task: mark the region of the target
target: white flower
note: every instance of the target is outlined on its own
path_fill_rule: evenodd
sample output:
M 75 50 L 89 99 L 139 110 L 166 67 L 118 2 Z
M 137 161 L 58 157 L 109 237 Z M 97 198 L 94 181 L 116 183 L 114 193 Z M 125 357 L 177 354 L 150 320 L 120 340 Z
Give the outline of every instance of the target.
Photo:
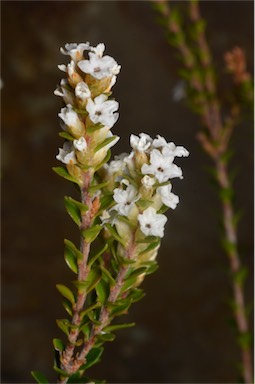
M 65 142 L 63 146 L 63 150 L 62 148 L 59 148 L 59 154 L 56 156 L 56 160 L 57 159 L 65 164 L 69 164 L 71 162 L 75 164 L 76 162 L 75 152 L 74 152 L 72 144 L 69 142 Z
M 145 175 L 142 179 L 141 181 L 144 187 L 147 189 L 151 188 L 155 183 L 155 179 L 147 175 Z
M 138 219 L 140 226 L 142 232 L 147 236 L 158 236 L 162 238 L 164 235 L 164 227 L 167 220 L 166 216 L 162 214 L 157 214 L 155 209 L 153 207 L 149 207 L 141 214 L 138 215 Z
M 105 164 L 105 168 L 106 168 L 109 175 L 119 172 L 123 173 L 124 169 L 126 168 L 126 164 L 125 159 L 126 159 L 128 155 L 127 153 L 123 153 L 119 155 L 116 155 L 112 161 L 108 164 Z
M 117 63 L 112 57 L 107 55 L 102 57 L 98 56 L 96 53 L 90 52 L 89 55 L 89 60 L 83 60 L 78 63 L 79 68 L 85 73 L 89 74 L 96 78 L 96 79 L 101 80 L 102 78 L 109 77 L 113 75 L 117 75 L 120 71 L 120 67 Z
M 85 100 L 91 96 L 91 94 L 90 90 L 88 86 L 85 82 L 80 82 L 76 85 L 75 89 L 75 93 L 76 97 L 77 97 L 82 100 Z
M 168 154 L 171 155 L 178 157 L 186 157 L 190 154 L 189 153 L 183 146 L 176 146 L 173 142 L 167 143 L 167 141 L 162 136 L 158 135 L 157 134 L 157 138 L 153 140 L 153 144 L 154 148 L 162 148 L 162 153 L 166 155 Z
M 74 140 L 73 143 L 74 147 L 79 151 L 85 151 L 87 148 L 87 143 L 84 137 L 80 137 L 78 140 Z
M 74 102 L 74 97 L 73 93 L 69 90 L 68 89 L 67 84 L 68 86 L 68 82 L 66 79 L 62 79 L 60 83 L 60 87 L 59 85 L 54 92 L 55 95 L 58 96 L 63 97 L 64 100 L 66 104 L 73 104 Z
M 130 144 L 133 149 L 138 151 L 140 152 L 144 152 L 148 150 L 152 143 L 152 139 L 148 134 L 140 133 L 139 135 L 140 137 L 131 134 L 130 139 Z
M 59 70 L 64 71 L 62 72 L 67 72 L 67 66 L 64 64 L 60 64 L 62 65 L 58 65 Z
M 150 164 L 143 164 L 141 170 L 143 174 L 149 174 L 154 175 L 159 182 L 160 183 L 165 182 L 172 178 L 177 177 L 182 178 L 182 172 L 181 168 L 172 163 L 174 156 L 170 155 L 163 155 L 159 150 L 155 149 L 153 149 L 150 154 Z
M 170 191 L 173 189 L 171 184 L 168 185 L 159 187 L 158 189 L 157 187 L 157 192 L 160 196 L 163 203 L 164 204 L 169 207 L 173 209 L 175 209 L 177 205 L 179 202 L 179 197 Z
M 126 189 L 122 189 L 118 188 L 114 189 L 114 193 L 113 198 L 117 204 L 112 209 L 117 210 L 120 215 L 128 216 L 134 206 L 136 201 L 140 199 L 140 195 L 137 194 L 137 189 L 132 185 L 128 185 Z
M 113 100 L 107 100 L 107 96 L 103 94 L 102 94 L 98 96 L 94 99 L 95 100 L 89 99 L 86 106 L 86 109 L 89 114 L 90 120 L 95 124 L 100 123 L 110 128 L 114 125 L 117 120 L 119 115 L 118 113 L 113 113 L 118 110 L 119 104 L 119 103 Z
M 98 57 L 102 57 L 105 49 L 105 45 L 103 43 L 99 43 L 96 47 L 91 47 L 90 50 L 95 53 Z
M 73 105 L 68 104 L 67 106 L 61 109 L 61 111 L 58 115 L 63 121 L 67 126 L 72 127 L 79 129 L 83 129 L 83 124 L 80 120 L 77 114 L 74 110 L 72 106 Z
M 60 50 L 62 54 L 70 56 L 72 60 L 77 61 L 81 59 L 83 55 L 83 51 L 85 50 L 89 50 L 90 49 L 90 45 L 88 41 L 87 43 L 81 43 L 79 44 L 75 43 L 65 44 L 65 48 L 64 50 L 61 46 Z

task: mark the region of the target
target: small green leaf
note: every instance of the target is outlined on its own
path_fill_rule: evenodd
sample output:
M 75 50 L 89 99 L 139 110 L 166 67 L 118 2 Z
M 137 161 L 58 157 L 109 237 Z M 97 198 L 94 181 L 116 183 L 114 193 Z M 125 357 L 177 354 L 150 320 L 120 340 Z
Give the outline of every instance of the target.
M 147 268 L 145 274 L 146 272 L 146 276 L 147 275 L 154 273 L 158 268 L 158 264 L 157 261 L 146 261 L 148 262 L 144 262 L 139 265 L 144 266 L 148 267 Z
M 66 239 L 65 238 L 64 243 L 69 250 L 75 255 L 78 260 L 82 260 L 83 259 L 83 255 L 70 240 Z
M 126 245 L 124 241 L 118 234 L 115 228 L 110 225 L 111 224 L 106 223 L 105 226 L 113 237 L 113 238 L 123 245 L 125 248 L 125 244 Z
M 121 255 L 117 254 L 117 258 L 120 265 L 130 265 L 135 263 L 136 261 L 137 260 L 130 259 L 126 257 L 122 257 Z
M 82 213 L 83 213 L 89 210 L 88 206 L 87 206 L 79 201 L 76 200 L 71 197 L 67 196 L 65 196 L 65 200 L 66 200 L 76 206 L 80 211 Z
M 223 239 L 222 242 L 223 248 L 225 249 L 226 253 L 230 255 L 230 257 L 232 253 L 236 252 L 236 245 L 237 244 L 233 243 L 227 239 Z
M 73 292 L 67 287 L 65 285 L 61 284 L 57 284 L 56 287 L 59 292 L 67 299 L 73 304 L 75 303 L 75 300 Z
M 91 267 L 96 260 L 108 249 L 108 244 L 106 243 L 104 247 L 99 251 L 95 254 L 90 256 L 92 257 L 89 259 L 88 266 Z
M 244 282 L 248 275 L 248 269 L 245 267 L 241 267 L 239 271 L 234 274 L 234 281 L 238 284 L 242 286 Z
M 129 328 L 135 326 L 135 324 L 133 321 L 132 323 L 118 324 L 110 326 L 105 327 L 103 330 L 106 332 L 110 332 L 115 331 L 121 329 Z
M 250 348 L 252 341 L 252 336 L 250 332 L 244 332 L 238 336 L 238 342 L 241 347 L 245 349 L 246 348 Z
M 121 289 L 121 292 L 125 292 L 126 291 L 131 287 L 137 282 L 137 277 L 131 277 L 127 279 L 126 280 Z
M 96 292 L 99 300 L 101 304 L 104 304 L 106 301 L 109 295 L 109 287 L 104 280 L 101 279 L 95 287 Z
M 104 125 L 100 123 L 96 124 L 90 126 L 86 128 L 86 132 L 89 134 L 90 134 L 100 129 L 104 128 Z
M 102 143 L 97 146 L 96 146 L 95 150 L 95 154 L 97 152 L 109 144 L 117 138 L 119 136 L 112 136 L 107 138 L 102 142 Z
M 116 335 L 109 333 L 104 333 L 100 334 L 97 338 L 97 342 L 101 342 L 99 343 L 113 341 L 116 337 Z
M 62 340 L 57 338 L 54 338 L 53 341 L 53 345 L 56 351 L 62 352 L 65 348 L 65 346 Z
M 67 383 L 70 384 L 80 384 L 84 383 L 90 384 L 88 383 L 93 383 L 97 384 L 97 382 L 87 377 L 81 377 L 82 373 L 82 372 L 77 371 L 74 375 L 73 373 L 68 379 Z
M 89 228 L 82 231 L 81 232 L 86 242 L 89 243 L 93 242 L 97 237 L 102 229 L 102 226 L 97 224 Z
M 84 281 L 76 281 L 72 282 L 79 288 L 77 289 L 86 290 L 87 294 L 94 289 L 94 288 L 101 278 L 101 273 L 95 268 L 93 268 L 89 273 L 86 280 Z
M 142 266 L 144 267 L 137 268 L 137 269 L 132 271 L 129 276 L 130 278 L 132 277 L 136 277 L 146 272 L 147 268 L 148 267 Z
M 93 348 L 88 354 L 86 359 L 86 363 L 79 369 L 84 370 L 85 370 L 97 363 L 98 363 L 102 354 L 103 350 L 103 348 Z
M 111 315 L 115 316 L 119 316 L 123 314 L 127 313 L 127 312 L 129 308 L 132 303 L 132 300 L 128 298 L 124 299 L 117 300 L 115 303 L 112 303 L 108 302 L 107 305 L 111 310 Z
M 90 194 L 94 194 L 97 190 L 101 190 L 102 189 L 108 185 L 109 181 L 106 181 L 106 182 L 98 184 L 93 185 L 89 187 L 89 192 Z
M 159 209 L 157 213 L 160 214 L 164 214 L 168 209 L 169 211 L 169 207 L 163 204 L 161 208 Z
M 31 374 L 33 377 L 37 382 L 37 383 L 42 384 L 46 384 L 50 383 L 48 381 L 42 373 L 38 371 L 31 371 Z
M 72 304 L 68 301 L 64 299 L 62 303 L 64 308 L 69 315 L 71 316 L 73 315 L 72 310 Z
M 65 131 L 61 131 L 63 132 L 59 132 L 59 136 L 70 141 L 73 141 L 75 139 L 72 135 Z
M 85 310 L 80 313 L 80 318 L 83 319 L 85 315 L 88 315 L 86 314 L 96 308 L 100 307 L 102 305 L 98 302 L 90 306 Z
M 64 255 L 65 260 L 69 268 L 76 274 L 78 273 L 78 269 L 76 256 L 75 256 L 73 252 L 70 248 L 66 247 Z
M 69 334 L 69 322 L 65 319 L 57 319 L 56 322 L 58 327 L 68 336 Z
M 110 207 L 113 202 L 113 197 L 112 193 L 108 193 L 110 194 L 104 194 L 104 195 L 100 200 L 100 211 L 104 210 L 108 208 L 110 208 Z
M 64 178 L 79 185 L 79 181 L 70 175 L 66 169 L 67 168 L 61 167 L 53 167 L 52 169 L 55 173 Z
M 159 240 L 161 238 L 154 236 L 148 236 L 146 237 L 141 239 L 136 241 L 136 242 L 140 244 L 141 243 L 151 243 Z
M 99 169 L 106 163 L 110 160 L 111 156 L 111 151 L 110 148 L 107 152 L 106 156 L 105 157 L 100 164 L 95 167 L 95 171 L 97 171 Z
M 150 244 L 149 245 L 147 248 L 140 252 L 139 251 L 139 255 L 142 255 L 147 253 L 158 247 L 160 243 L 160 240 L 157 240 L 157 241 Z
M 89 311 L 87 315 L 88 317 L 93 323 L 97 325 L 101 325 L 101 322 L 100 321 L 96 319 L 96 315 L 94 311 L 91 311 L 90 313 Z
M 88 115 L 88 112 L 86 110 L 82 109 L 74 108 L 74 111 L 79 114 L 82 115 Z
M 55 365 L 54 364 L 53 368 L 58 374 L 65 377 L 69 377 L 71 375 L 65 371 L 60 369 L 60 368 Z
M 132 222 L 126 217 L 119 215 L 118 216 L 118 220 L 123 222 L 129 225 L 132 229 L 136 229 L 136 225 Z
M 70 198 L 65 196 L 64 201 L 65 199 L 65 206 L 68 213 L 75 223 L 80 227 L 81 223 L 81 218 L 80 211 L 76 204 L 74 204 Z
M 144 200 L 140 199 L 140 200 L 136 202 L 136 204 L 139 208 L 144 209 L 145 209 L 152 205 L 153 203 L 153 202 L 148 200 Z
M 223 202 L 227 202 L 231 201 L 234 195 L 234 192 L 232 188 L 222 188 L 219 193 L 220 197 L 221 198 Z
M 142 289 L 136 288 L 132 290 L 128 296 L 128 298 L 132 299 L 132 303 L 136 302 L 140 300 L 145 296 L 145 292 Z
M 109 282 L 111 286 L 112 286 L 116 285 L 116 281 L 115 280 L 112 276 L 110 272 L 102 265 L 101 264 L 100 268 L 103 274 Z

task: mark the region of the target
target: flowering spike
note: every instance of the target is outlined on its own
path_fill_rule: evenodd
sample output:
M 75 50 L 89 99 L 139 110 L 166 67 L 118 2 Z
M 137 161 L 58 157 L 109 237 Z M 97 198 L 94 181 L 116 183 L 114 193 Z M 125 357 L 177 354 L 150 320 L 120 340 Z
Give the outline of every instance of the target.
M 68 266 L 77 277 L 73 280 L 74 290 L 62 284 L 57 284 L 57 289 L 64 298 L 63 305 L 71 319 L 57 319 L 57 324 L 67 337 L 66 345 L 60 341 L 53 341 L 58 355 L 54 368 L 59 374 L 59 383 L 63 384 L 78 378 L 82 378 L 88 368 L 98 361 L 103 350 L 101 346 L 104 342 L 114 340 L 115 334 L 108 333 L 134 324 L 109 325 L 113 318 L 127 312 L 132 303 L 141 299 L 144 294 L 142 289 L 138 289 L 146 274 L 154 272 L 157 268 L 156 258 L 167 219 L 162 212 L 167 207 L 175 209 L 179 199 L 172 191 L 170 180 L 174 177 L 182 177 L 182 170 L 173 163 L 175 157 L 188 155 L 188 151 L 182 147 L 177 147 L 160 136 L 153 140 L 150 136 L 144 133 L 130 136 L 131 153 L 118 156 L 108 164 L 111 154 L 110 148 L 118 142 L 119 136 L 113 134 L 111 130 L 118 119 L 119 103 L 109 97 L 120 67 L 112 57 L 104 55 L 105 46 L 102 42 L 93 48 L 89 43 L 79 44 L 73 43 L 61 48 L 61 52 L 72 59 L 70 63 L 59 67 L 66 75 L 53 94 L 62 97 L 65 104 L 59 114 L 62 130 L 59 134 L 65 141 L 56 158 L 63 163 L 64 167 L 55 167 L 54 171 L 64 178 L 77 184 L 81 193 L 81 202 L 69 197 L 65 197 L 66 210 L 80 230 L 80 250 L 71 240 L 65 240 L 65 249 L 64 258 Z M 93 249 L 98 237 L 103 245 L 99 251 Z

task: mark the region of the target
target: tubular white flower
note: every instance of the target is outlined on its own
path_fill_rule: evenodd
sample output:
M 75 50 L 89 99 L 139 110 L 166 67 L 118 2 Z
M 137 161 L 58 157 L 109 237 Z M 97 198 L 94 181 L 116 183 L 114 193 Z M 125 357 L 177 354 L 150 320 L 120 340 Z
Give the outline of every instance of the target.
M 74 140 L 73 142 L 73 146 L 79 151 L 86 151 L 87 147 L 87 143 L 84 137 L 80 137 L 78 140 Z
M 155 179 L 147 175 L 145 175 L 141 180 L 141 182 L 146 189 L 148 189 L 152 187 L 155 183 L 156 182 Z
M 65 142 L 63 146 L 63 148 L 59 148 L 59 154 L 55 158 L 65 164 L 69 164 L 71 162 L 75 164 L 77 162 L 76 159 L 74 150 L 72 144 L 69 142 Z
M 176 165 L 172 163 L 175 156 L 171 155 L 163 155 L 159 150 L 155 149 L 153 149 L 150 154 L 150 164 L 143 164 L 141 170 L 143 174 L 150 174 L 155 176 L 156 178 L 160 183 L 165 182 L 172 178 L 177 177 L 182 178 L 182 172 L 181 168 Z
M 59 85 L 54 92 L 55 95 L 58 96 L 62 97 L 66 104 L 74 104 L 74 96 L 72 92 L 67 89 L 69 88 L 65 87 L 68 85 L 68 81 L 66 79 L 62 79 L 60 83 L 60 87 Z
M 119 172 L 123 173 L 124 169 L 126 168 L 126 164 L 125 159 L 129 156 L 127 153 L 123 153 L 119 155 L 116 155 L 112 161 L 108 164 L 104 164 L 106 165 L 104 166 L 110 176 L 114 174 L 115 173 Z
M 74 110 L 71 104 L 68 104 L 66 107 L 62 108 L 60 113 L 58 115 L 63 121 L 67 126 L 72 127 L 79 129 L 83 129 L 84 128 L 83 124 L 80 120 L 77 114 Z
M 87 43 L 79 43 L 81 44 L 73 43 L 69 43 L 65 44 L 65 49 L 61 47 L 60 50 L 63 55 L 68 55 L 70 56 L 72 60 L 76 61 L 80 60 L 83 56 L 83 54 L 84 50 L 88 50 L 90 49 L 90 45 L 87 41 Z
M 167 217 L 165 215 L 161 214 L 157 214 L 155 209 L 153 207 L 149 207 L 141 214 L 138 215 L 138 219 L 140 226 L 141 231 L 147 236 L 158 236 L 162 238 L 164 235 L 164 227 L 167 221 Z
M 133 149 L 138 151 L 141 152 L 146 152 L 150 147 L 152 143 L 152 139 L 148 134 L 140 133 L 139 136 L 137 136 L 133 134 L 131 134 L 130 139 L 130 144 Z
M 75 93 L 76 97 L 82 100 L 87 100 L 85 99 L 90 98 L 91 94 L 90 90 L 88 86 L 85 82 L 80 82 L 76 85 L 75 89 Z
M 153 144 L 154 148 L 162 148 L 162 153 L 166 155 L 168 154 L 171 155 L 178 157 L 186 157 L 190 154 L 189 153 L 183 146 L 177 146 L 172 142 L 167 143 L 167 141 L 162 136 L 158 135 L 157 134 L 157 138 L 153 140 Z
M 118 188 L 114 189 L 114 193 L 113 198 L 116 203 L 118 203 L 112 209 L 117 210 L 120 215 L 127 216 L 129 215 L 137 200 L 139 200 L 140 196 L 140 195 L 137 194 L 137 189 L 132 185 L 128 185 L 126 189 L 122 189 Z
M 106 77 L 109 77 L 113 75 L 117 75 L 120 71 L 120 67 L 117 63 L 112 57 L 107 55 L 102 57 L 98 56 L 96 53 L 90 52 L 89 55 L 89 60 L 81 60 L 78 64 L 79 67 L 83 72 L 91 75 L 97 79 L 100 80 Z
M 113 113 L 118 110 L 119 104 L 119 103 L 113 100 L 107 100 L 107 96 L 103 94 L 102 94 L 98 96 L 94 99 L 95 100 L 89 99 L 86 106 L 86 109 L 92 122 L 95 124 L 100 123 L 108 127 L 108 128 L 112 128 L 112 127 L 118 119 L 119 115 L 118 113 Z
M 159 187 L 158 189 L 157 187 L 157 192 L 160 196 L 163 203 L 164 204 L 169 207 L 173 209 L 175 209 L 177 205 L 179 202 L 179 197 L 170 191 L 173 189 L 171 184 L 168 185 Z
M 95 47 L 91 47 L 90 50 L 95 53 L 98 57 L 102 57 L 105 50 L 105 45 L 104 43 L 100 43 Z

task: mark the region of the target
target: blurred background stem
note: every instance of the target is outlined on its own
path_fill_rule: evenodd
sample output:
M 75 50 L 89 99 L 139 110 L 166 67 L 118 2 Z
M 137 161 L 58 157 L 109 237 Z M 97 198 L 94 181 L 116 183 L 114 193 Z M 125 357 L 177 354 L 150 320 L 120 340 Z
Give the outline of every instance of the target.
M 238 102 L 233 102 L 226 118 L 222 119 L 221 106 L 217 93 L 215 72 L 212 64 L 210 51 L 205 34 L 205 22 L 200 15 L 199 2 L 195 0 L 186 2 L 187 11 L 189 20 L 189 30 L 184 29 L 182 13 L 177 6 L 172 6 L 170 1 L 153 1 L 156 10 L 161 14 L 161 20 L 166 29 L 168 41 L 179 51 L 180 57 L 185 69 L 180 72 L 186 81 L 189 93 L 187 97 L 193 111 L 200 115 L 204 129 L 198 133 L 197 137 L 202 147 L 212 160 L 214 165 L 213 173 L 218 185 L 222 204 L 222 215 L 224 231 L 223 245 L 229 260 L 232 279 L 233 296 L 234 300 L 233 310 L 238 330 L 238 340 L 241 350 L 244 383 L 253 383 L 251 340 L 249 329 L 247 311 L 245 306 L 244 291 L 243 287 L 246 276 L 246 271 L 241 262 L 238 249 L 237 228 L 237 217 L 233 204 L 233 197 L 234 193 L 231 180 L 229 168 L 230 139 L 232 135 L 233 128 L 239 123 L 241 106 Z M 239 47 L 232 52 L 225 55 L 228 70 L 234 74 L 234 82 L 242 87 L 244 98 L 251 106 L 253 97 L 251 78 L 247 72 L 244 53 Z

